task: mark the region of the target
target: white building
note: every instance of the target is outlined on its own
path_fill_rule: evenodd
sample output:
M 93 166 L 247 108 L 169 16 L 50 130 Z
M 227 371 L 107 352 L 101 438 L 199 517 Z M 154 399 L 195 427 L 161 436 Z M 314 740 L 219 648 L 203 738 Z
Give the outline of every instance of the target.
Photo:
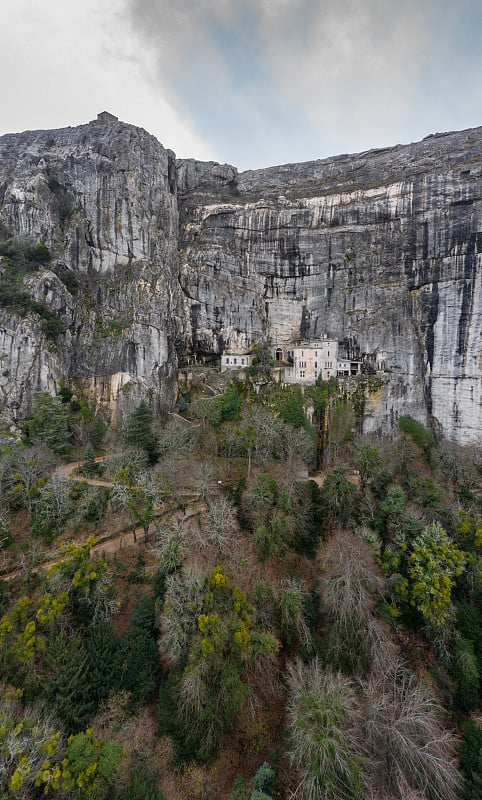
M 338 349 L 338 341 L 326 338 L 322 338 L 317 341 L 278 345 L 272 348 L 275 372 L 279 373 L 278 377 L 280 381 L 292 384 L 308 385 L 314 385 L 319 377 L 324 382 L 333 377 L 349 377 L 361 374 L 362 362 L 339 356 Z M 246 368 L 252 364 L 254 355 L 249 352 L 224 352 L 221 357 L 221 372 Z
M 343 358 L 337 360 L 337 371 L 336 373 L 337 377 L 348 377 L 355 376 L 361 374 L 361 370 L 362 362 L 360 361 L 349 359 Z
M 248 352 L 224 352 L 221 356 L 221 372 L 232 369 L 232 370 L 246 368 L 251 365 L 253 358 L 253 354 Z
M 285 368 L 285 382 L 290 383 L 295 383 L 303 385 L 313 385 L 320 376 L 323 381 L 337 375 L 338 349 L 338 341 L 327 339 L 311 342 L 302 342 L 294 345 L 290 353 L 293 362 L 292 366 Z

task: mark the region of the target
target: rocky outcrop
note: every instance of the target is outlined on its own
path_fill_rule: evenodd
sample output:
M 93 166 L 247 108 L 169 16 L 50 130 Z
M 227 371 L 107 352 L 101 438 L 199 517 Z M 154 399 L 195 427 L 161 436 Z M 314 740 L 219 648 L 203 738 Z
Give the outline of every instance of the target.
M 421 143 L 314 162 L 246 172 L 235 177 L 227 172 L 224 183 L 192 180 L 180 195 L 180 271 L 191 345 L 199 351 L 244 348 L 255 340 L 269 336 L 274 343 L 326 335 L 344 342 L 351 354 L 368 357 L 372 364 L 387 371 L 385 391 L 370 405 L 365 427 L 390 429 L 399 413 L 410 413 L 426 422 L 428 416 L 436 417 L 449 437 L 461 442 L 482 441 L 481 371 L 482 159 L 482 129 L 429 137 Z
M 33 242 L 44 241 L 54 257 L 51 263 L 16 277 L 32 299 L 60 318 L 64 333 L 50 339 L 35 306 L 22 314 L 12 305 L 0 309 L 1 400 L 12 415 L 25 413 L 35 389 L 54 389 L 61 377 L 76 382 L 114 408 L 147 395 L 166 405 L 174 401 L 177 353 L 218 354 L 225 348 L 244 349 L 262 338 L 283 344 L 298 338 L 336 337 L 352 357 L 360 357 L 386 374 L 386 384 L 366 406 L 366 429 L 391 429 L 399 413 L 410 413 L 423 421 L 435 416 L 449 437 L 460 442 L 481 441 L 482 419 L 481 373 L 482 129 L 433 136 L 417 144 L 241 173 L 232 166 L 178 159 L 144 131 L 119 122 L 95 122 L 77 128 L 10 135 L 0 138 L 0 240 L 12 236 Z
M 33 391 L 43 389 L 54 390 L 60 378 L 79 381 L 112 407 L 149 395 L 159 403 L 171 404 L 175 389 L 177 370 L 175 342 L 180 328 L 177 241 L 178 223 L 174 155 L 143 130 L 124 124 L 95 122 L 77 128 L 3 136 L 0 140 L 0 220 L 5 238 L 12 235 L 18 240 L 43 241 L 54 255 L 48 271 L 22 274 L 22 265 L 16 278 L 36 301 L 40 301 L 62 321 L 64 332 L 53 342 L 42 332 L 41 321 L 34 312 L 22 318 L 11 309 L 1 312 L 0 351 L 6 365 L 3 375 L 3 400 L 12 413 L 26 413 Z

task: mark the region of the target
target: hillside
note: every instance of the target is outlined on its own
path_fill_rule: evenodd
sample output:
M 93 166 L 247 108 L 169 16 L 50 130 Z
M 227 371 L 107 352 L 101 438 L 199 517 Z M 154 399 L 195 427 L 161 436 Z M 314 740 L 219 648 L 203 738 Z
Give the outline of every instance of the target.
M 146 403 L 138 404 L 113 435 L 100 408 L 64 387 L 58 398 L 37 392 L 21 443 L 3 444 L 0 455 L 1 613 L 0 797 L 117 800 L 331 800 L 477 800 L 482 782 L 480 703 L 482 664 L 481 502 L 482 464 L 480 449 L 457 446 L 407 415 L 400 418 L 396 436 L 354 435 L 355 407 L 333 380 L 302 391 L 272 383 L 272 363 L 253 363 L 249 374 L 225 380 L 205 369 L 183 385 L 177 412 L 160 421 Z

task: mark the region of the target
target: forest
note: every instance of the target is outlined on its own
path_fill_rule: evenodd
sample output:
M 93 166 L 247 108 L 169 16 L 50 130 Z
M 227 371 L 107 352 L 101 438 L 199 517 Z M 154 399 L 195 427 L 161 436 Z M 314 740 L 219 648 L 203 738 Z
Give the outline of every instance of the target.
M 181 383 L 175 412 L 161 416 L 144 400 L 113 427 L 106 411 L 65 381 L 59 384 L 56 397 L 40 391 L 18 437 L 2 432 L 0 450 L 0 799 L 64 798 L 110 800 L 476 800 L 482 796 L 482 732 L 480 706 L 482 663 L 482 450 L 447 442 L 435 423 L 428 428 L 409 416 L 400 417 L 393 437 L 360 433 L 360 398 L 379 389 L 375 381 L 360 375 L 354 394 L 333 380 L 302 390 L 271 383 L 269 359 L 259 357 L 244 377 L 196 372 Z

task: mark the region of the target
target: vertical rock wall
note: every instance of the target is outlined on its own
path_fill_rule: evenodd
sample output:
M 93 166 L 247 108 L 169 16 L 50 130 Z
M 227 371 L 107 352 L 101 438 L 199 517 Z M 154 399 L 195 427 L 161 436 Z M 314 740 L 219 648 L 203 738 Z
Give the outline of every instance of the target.
M 417 144 L 311 162 L 241 173 L 229 165 L 179 160 L 143 130 L 119 122 L 91 123 L 78 128 L 7 135 L 0 138 L 0 237 L 46 243 L 53 255 L 53 262 L 35 270 L 18 268 L 17 285 L 62 321 L 63 334 L 47 338 L 39 314 L 0 305 L 0 402 L 11 415 L 26 413 L 34 390 L 54 391 L 61 377 L 76 382 L 115 410 L 146 395 L 162 405 L 174 402 L 178 351 L 217 355 L 227 348 L 245 348 L 264 338 L 284 345 L 295 339 L 328 336 L 343 342 L 351 357 L 359 357 L 386 373 L 386 385 L 367 407 L 366 428 L 390 430 L 400 413 L 410 413 L 424 421 L 434 415 L 450 438 L 461 442 L 482 441 L 481 380 L 482 129 L 433 136 Z M 12 268 L 0 263 L 4 281 Z
M 482 130 L 477 130 L 431 137 L 417 144 L 321 161 L 230 175 L 220 184 L 220 175 L 210 186 L 205 173 L 190 171 L 191 182 L 185 182 L 180 199 L 180 267 L 191 346 L 198 351 L 245 347 L 260 337 L 270 337 L 273 343 L 326 335 L 345 342 L 352 355 L 367 357 L 375 368 L 386 369 L 387 383 L 380 399 L 369 407 L 366 428 L 390 430 L 400 413 L 410 413 L 424 421 L 431 415 L 438 419 L 449 437 L 462 442 L 481 441 L 481 303 L 480 282 L 482 251 Z
M 115 409 L 120 402 L 128 405 L 147 395 L 161 404 L 171 404 L 175 390 L 177 365 L 175 344 L 180 323 L 179 312 L 177 237 L 178 223 L 174 154 L 164 149 L 155 138 L 140 129 L 121 123 L 93 123 L 77 128 L 10 135 L 0 138 L 0 221 L 5 236 L 45 242 L 53 254 L 53 262 L 45 270 L 19 277 L 33 298 L 42 302 L 61 319 L 65 330 L 53 343 L 42 334 L 39 319 L 32 313 L 26 319 L 8 310 L 1 310 L 0 351 L 11 366 L 0 382 L 7 408 L 25 413 L 34 390 L 54 390 L 60 378 L 82 381 L 82 386 Z M 78 285 L 74 294 L 51 272 L 52 268 L 62 277 L 66 270 L 76 275 Z

